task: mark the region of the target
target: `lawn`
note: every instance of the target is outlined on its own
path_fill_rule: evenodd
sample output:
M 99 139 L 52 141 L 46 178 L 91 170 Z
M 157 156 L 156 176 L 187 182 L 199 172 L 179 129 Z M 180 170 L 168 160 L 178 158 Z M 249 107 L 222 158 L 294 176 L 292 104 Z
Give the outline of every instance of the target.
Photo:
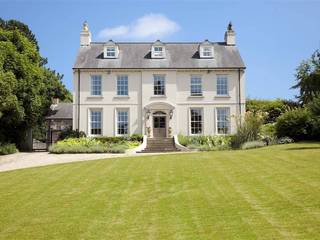
M 260 149 L 241 151 L 225 151 L 110 159 L 57 165 L 0 173 L 0 239 L 168 239 L 224 239 L 320 239 L 320 143 L 302 143 L 274 146 Z

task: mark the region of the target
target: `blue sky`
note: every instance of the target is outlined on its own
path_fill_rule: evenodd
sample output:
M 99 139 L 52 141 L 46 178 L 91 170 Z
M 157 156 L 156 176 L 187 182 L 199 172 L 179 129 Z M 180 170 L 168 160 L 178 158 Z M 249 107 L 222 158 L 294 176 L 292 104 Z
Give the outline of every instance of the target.
M 92 35 L 93 41 L 100 41 L 111 37 L 117 40 L 126 41 L 139 41 L 152 40 L 159 38 L 163 41 L 200 41 L 207 39 L 214 41 L 222 41 L 227 24 L 231 20 L 237 35 L 237 44 L 247 67 L 247 81 L 246 90 L 249 97 L 270 99 L 277 98 L 294 98 L 296 91 L 289 89 L 295 83 L 294 70 L 302 60 L 310 57 L 314 50 L 320 47 L 320 22 L 319 18 L 320 6 L 320 1 L 270 1 L 264 2 L 234 1 L 171 1 L 167 0 L 161 1 L 148 0 L 142 1 L 44 1 L 0 0 L 0 17 L 6 20 L 11 19 L 17 19 L 27 24 L 35 34 L 39 42 L 41 54 L 49 59 L 49 67 L 65 75 L 63 81 L 68 88 L 72 91 L 72 68 L 79 45 L 79 35 L 83 21 L 87 19 Z

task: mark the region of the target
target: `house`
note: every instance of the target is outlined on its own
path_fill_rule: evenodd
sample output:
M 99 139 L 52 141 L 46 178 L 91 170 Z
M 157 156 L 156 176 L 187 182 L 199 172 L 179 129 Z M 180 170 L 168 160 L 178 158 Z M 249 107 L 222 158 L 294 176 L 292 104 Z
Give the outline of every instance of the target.
M 69 128 L 72 128 L 73 108 L 73 104 L 71 103 L 61 103 L 60 104 L 59 99 L 54 99 L 54 103 L 50 106 L 50 110 L 48 116 L 46 117 L 47 125 L 47 146 L 57 141 L 61 132 Z
M 130 135 L 136 133 L 146 135 L 150 138 L 167 138 L 177 134 L 188 135 L 208 135 L 231 134 L 236 132 L 236 119 L 230 116 L 243 114 L 245 110 L 245 66 L 236 45 L 235 33 L 230 22 L 227 28 L 223 42 L 213 42 L 206 40 L 202 42 L 163 42 L 159 40 L 152 42 L 115 42 L 111 40 L 106 42 L 92 42 L 88 24 L 84 23 L 80 36 L 80 48 L 73 69 L 74 98 L 73 113 L 73 128 L 84 132 L 89 136 L 117 136 Z

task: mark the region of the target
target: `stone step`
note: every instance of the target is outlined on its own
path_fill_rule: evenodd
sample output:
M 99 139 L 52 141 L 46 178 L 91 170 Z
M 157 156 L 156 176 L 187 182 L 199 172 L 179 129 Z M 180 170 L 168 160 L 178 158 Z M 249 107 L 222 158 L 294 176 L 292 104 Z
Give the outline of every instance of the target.
M 175 146 L 174 139 L 172 138 L 148 138 L 147 141 L 147 145 L 145 149 L 140 152 L 143 153 L 148 153 L 165 152 L 175 152 L 179 151 Z

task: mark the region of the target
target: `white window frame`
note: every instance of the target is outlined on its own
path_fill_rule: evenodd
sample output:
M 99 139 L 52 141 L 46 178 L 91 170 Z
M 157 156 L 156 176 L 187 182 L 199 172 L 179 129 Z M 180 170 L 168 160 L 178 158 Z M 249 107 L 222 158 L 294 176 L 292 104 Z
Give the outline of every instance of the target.
M 130 113 L 129 108 L 116 108 L 115 115 L 115 135 L 118 136 L 129 136 L 130 134 Z M 119 127 L 118 129 L 119 118 L 117 117 L 119 117 L 118 113 L 121 112 L 126 112 L 127 114 L 127 133 L 125 134 L 120 134 L 118 133 Z
M 218 74 L 216 78 L 216 95 L 219 96 L 229 96 L 229 80 L 228 75 L 224 74 Z M 219 81 L 223 80 L 222 79 L 226 81 L 225 84 L 220 83 Z M 225 92 L 222 93 L 218 91 L 221 90 L 225 90 L 226 90 L 226 94 Z M 222 86 L 225 86 L 225 88 L 223 89 L 222 88 Z
M 165 96 L 166 94 L 166 76 L 163 74 L 154 74 L 153 77 L 153 95 L 156 96 Z M 163 81 L 160 82 L 163 82 L 163 90 L 164 88 L 163 94 L 156 94 L 155 89 L 156 86 L 162 86 L 154 83 L 156 82 L 154 81 L 159 81 L 155 79 L 157 78 L 155 77 L 159 77 L 163 78 Z
M 153 46 L 152 49 L 152 58 L 164 58 L 165 56 L 165 47 L 163 46 Z M 160 49 L 161 47 L 161 51 Z
M 117 75 L 117 80 L 116 78 L 117 84 L 117 96 L 128 96 L 129 94 L 129 82 L 128 75 Z M 124 77 L 126 80 L 126 84 L 124 84 Z M 127 94 L 122 94 L 125 93 Z
M 118 58 L 119 53 L 119 49 L 117 45 L 107 45 L 105 46 L 104 47 L 104 51 L 103 55 L 105 59 L 106 58 L 113 59 Z
M 103 134 L 103 110 L 100 108 L 92 108 L 88 109 L 88 135 L 91 136 L 102 136 Z M 92 113 L 94 112 L 100 112 L 101 116 L 101 123 L 100 121 L 101 133 L 99 134 L 92 134 L 92 128 L 93 130 L 92 125 L 93 121 L 92 120 Z
M 193 136 L 202 135 L 204 134 L 204 112 L 203 108 L 199 107 L 190 107 L 189 110 L 189 134 Z M 192 133 L 192 110 L 200 110 L 201 112 L 201 133 Z
M 219 135 L 227 135 L 231 134 L 231 120 L 230 107 L 220 106 L 222 107 L 216 107 L 215 110 L 215 119 L 216 125 L 215 123 L 216 127 L 216 134 Z M 229 118 L 225 121 L 222 121 L 218 119 L 218 110 L 221 110 L 219 109 L 223 109 L 227 111 L 227 112 L 226 116 Z M 228 131 L 225 133 L 219 133 L 219 131 L 218 126 L 220 122 L 227 122 Z
M 90 95 L 93 96 L 102 96 L 102 76 L 100 75 L 90 75 Z M 100 81 L 100 84 L 96 85 L 94 85 L 98 82 L 95 82 L 99 79 Z M 98 91 L 97 92 L 97 87 L 100 87 L 100 90 Z M 99 94 L 96 93 L 98 92 Z M 97 77 L 98 79 L 96 79 Z
M 203 96 L 202 85 L 202 76 L 200 75 L 191 75 L 190 82 L 190 96 Z M 200 92 L 195 92 L 193 93 L 192 91 L 193 87 L 198 87 L 196 88 L 200 89 Z M 195 80 L 199 80 L 199 82 L 192 82 Z
M 200 49 L 200 58 L 213 58 L 214 53 L 213 46 L 201 46 Z

